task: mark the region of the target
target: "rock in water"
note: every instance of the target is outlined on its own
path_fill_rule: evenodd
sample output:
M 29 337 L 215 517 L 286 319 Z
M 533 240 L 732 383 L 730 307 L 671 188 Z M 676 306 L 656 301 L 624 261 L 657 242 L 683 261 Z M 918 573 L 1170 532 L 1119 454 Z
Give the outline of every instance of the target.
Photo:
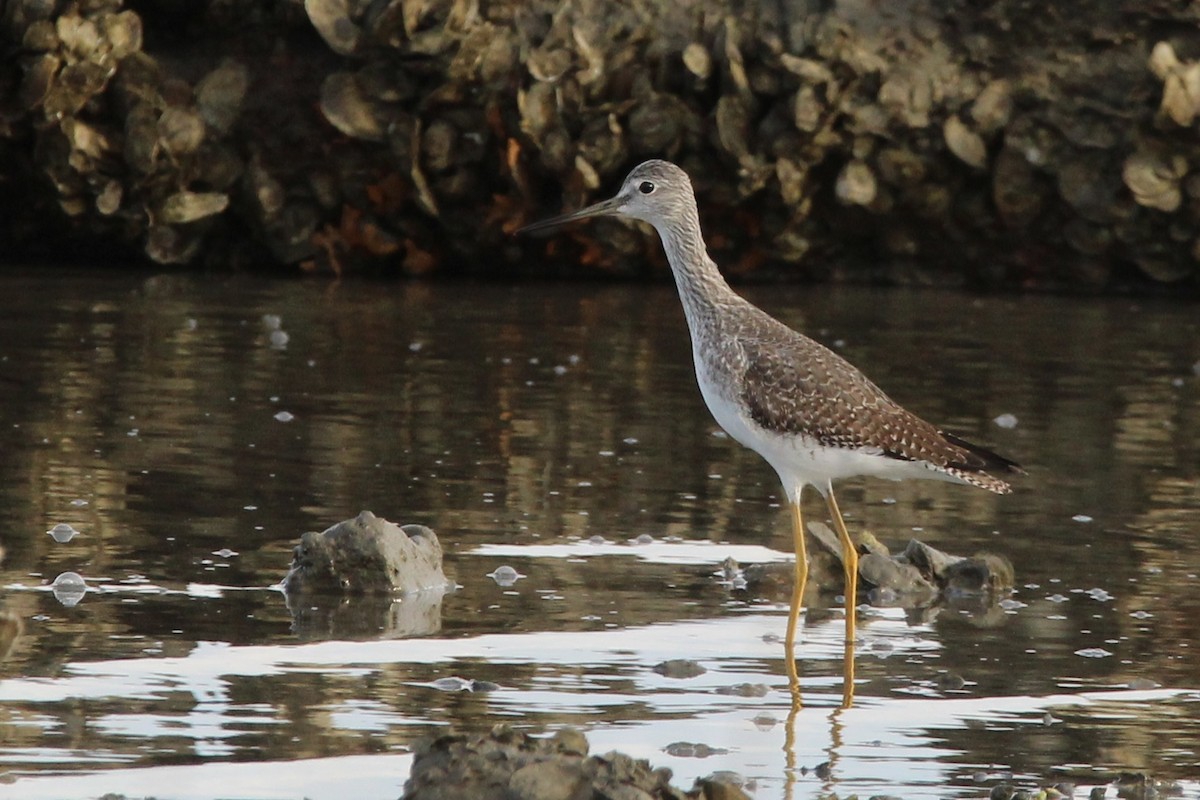
M 644 800 L 681 800 L 686 797 L 749 800 L 738 786 L 715 777 L 697 781 L 697 786 L 686 794 L 670 785 L 670 769 L 652 769 L 648 762 L 618 752 L 589 756 L 587 738 L 573 729 L 562 729 L 551 738 L 536 738 L 499 724 L 486 734 L 472 736 L 449 734 L 417 744 L 412 770 L 404 788 L 403 800 L 448 800 L 452 798 L 502 797 L 511 800 L 572 800 L 576 798 L 637 798 Z
M 321 533 L 306 532 L 295 550 L 291 568 L 283 583 L 287 593 L 314 592 L 339 592 L 351 595 L 406 593 L 448 586 L 442 566 L 442 549 L 435 533 L 429 528 L 418 525 L 400 526 L 377 517 L 369 511 L 363 511 L 356 518 L 339 523 Z

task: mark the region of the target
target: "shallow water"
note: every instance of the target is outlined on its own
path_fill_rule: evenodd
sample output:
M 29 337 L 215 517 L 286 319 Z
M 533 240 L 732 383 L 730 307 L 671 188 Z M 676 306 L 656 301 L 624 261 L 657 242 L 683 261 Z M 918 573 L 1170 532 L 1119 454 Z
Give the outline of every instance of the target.
M 1200 549 L 1200 326 L 1194 306 L 1145 301 L 1030 297 L 979 298 L 933 291 L 760 287 L 746 293 L 784 320 L 840 350 L 910 409 L 1021 461 L 1030 471 L 1008 498 L 943 483 L 848 482 L 838 495 L 848 520 L 898 549 L 915 536 L 952 553 L 1001 552 L 1015 564 L 1018 589 L 1006 602 L 911 610 L 864 605 L 860 613 L 855 707 L 840 710 L 843 622 L 834 585 L 808 608 L 798 649 L 805 706 L 793 715 L 782 661 L 786 598 L 749 596 L 720 580 L 721 561 L 788 561 L 791 536 L 773 472 L 717 432 L 695 388 L 682 314 L 670 286 L 337 284 L 232 278 L 33 273 L 0 277 L 0 656 L 0 798 L 94 797 L 109 791 L 169 798 L 245 797 L 394 798 L 400 794 L 416 739 L 444 729 L 484 730 L 501 721 L 539 731 L 578 725 L 598 752 L 616 748 L 675 770 L 677 786 L 720 769 L 740 773 L 758 797 L 871 794 L 942 798 L 981 797 L 1002 777 L 1030 786 L 1067 779 L 1089 788 L 1122 771 L 1143 771 L 1200 797 Z M 322 529 L 363 509 L 437 530 L 458 590 L 294 621 L 277 585 L 301 531 Z M 708 672 L 690 680 L 662 677 L 652 668 L 668 658 L 695 658 Z M 87 581 L 82 597 L 50 583 L 68 571 Z M 453 691 L 453 677 L 498 683 L 492 692 Z M 525 576 L 505 587 L 487 576 L 505 564 Z M 79 531 L 66 542 L 46 533 L 61 523 Z

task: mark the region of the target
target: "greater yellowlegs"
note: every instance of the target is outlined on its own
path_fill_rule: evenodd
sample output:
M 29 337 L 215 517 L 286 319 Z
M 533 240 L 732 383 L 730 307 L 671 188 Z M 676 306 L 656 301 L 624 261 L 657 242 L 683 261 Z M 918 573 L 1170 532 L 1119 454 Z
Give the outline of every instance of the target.
M 849 362 L 815 341 L 787 327 L 731 290 L 708 254 L 701 231 L 694 192 L 687 174 L 673 163 L 653 159 L 634 168 L 614 197 L 577 211 L 524 227 L 522 233 L 607 214 L 628 217 L 652 224 L 662 240 L 682 303 L 691 337 L 695 369 L 701 393 L 714 418 L 732 438 L 761 455 L 778 473 L 790 506 L 795 554 L 795 580 L 786 635 L 788 673 L 794 693 L 798 684 L 794 660 L 795 632 L 807 576 L 807 560 L 800 499 L 808 485 L 823 496 L 841 543 L 844 569 L 847 661 L 843 700 L 848 704 L 853 694 L 853 655 L 858 555 L 835 500 L 832 481 L 855 476 L 873 476 L 897 480 L 921 478 L 968 484 L 1004 495 L 1012 489 L 998 474 L 1021 472 L 1016 463 L 941 430 L 895 403 Z

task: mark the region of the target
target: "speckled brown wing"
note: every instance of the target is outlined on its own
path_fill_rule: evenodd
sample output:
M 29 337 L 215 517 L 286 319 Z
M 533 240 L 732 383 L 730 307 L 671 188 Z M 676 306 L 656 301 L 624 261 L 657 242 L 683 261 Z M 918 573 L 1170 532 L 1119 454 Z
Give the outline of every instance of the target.
M 991 471 L 1004 473 L 1021 471 L 1015 463 L 939 429 L 896 404 L 850 363 L 820 344 L 781 325 L 741 342 L 747 365 L 743 377 L 742 399 L 752 419 L 763 428 L 779 433 L 808 436 L 826 447 L 869 449 L 887 457 L 927 463 L 931 468 L 952 474 L 971 483 L 1002 494 L 1010 491 L 1007 483 L 987 473 Z

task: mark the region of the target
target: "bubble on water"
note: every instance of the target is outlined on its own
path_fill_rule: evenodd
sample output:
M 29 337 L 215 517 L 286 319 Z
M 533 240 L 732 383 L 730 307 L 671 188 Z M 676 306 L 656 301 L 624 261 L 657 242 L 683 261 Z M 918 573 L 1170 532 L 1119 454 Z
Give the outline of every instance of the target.
M 1130 612 L 1129 616 L 1130 616 L 1136 619 L 1143 620 L 1150 619 L 1154 617 L 1153 613 L 1143 610 L 1139 610 Z
M 223 548 L 211 554 L 223 558 L 228 558 L 239 555 L 237 554 L 239 553 L 228 548 Z
M 639 443 L 639 440 L 635 437 L 627 437 L 622 440 L 624 444 L 631 445 L 635 445 Z
M 1128 689 L 1139 691 L 1145 691 L 1160 688 L 1161 684 L 1151 679 L 1143 677 L 1139 677 L 1131 680 L 1127 685 Z
M 274 349 L 285 349 L 289 342 L 290 336 L 285 331 L 279 330 L 275 330 L 270 333 L 269 338 L 270 346 Z
M 608 544 L 608 540 L 604 537 L 598 534 L 590 537 L 586 540 L 588 544 L 594 545 L 598 546 Z
M 1056 603 L 1060 603 L 1067 602 L 1069 598 L 1061 594 L 1057 593 L 1047 597 L 1046 600 Z
M 57 542 L 60 543 L 65 543 L 69 541 L 79 534 L 79 531 L 68 524 L 64 523 L 58 523 L 46 532 Z
M 1027 607 L 1027 604 L 1018 600 L 1011 598 L 1007 598 L 1000 601 L 999 606 L 1005 610 L 1017 610 L 1021 608 Z
M 450 677 L 440 678 L 431 683 L 432 687 L 441 691 L 455 692 L 464 691 L 471 691 L 474 682 L 455 676 Z
M 1085 648 L 1075 651 L 1075 655 L 1088 658 L 1102 658 L 1111 657 L 1113 653 L 1103 648 L 1097 647 L 1093 647 L 1089 648 Z
M 419 341 L 412 341 L 408 346 L 409 350 L 414 353 L 420 352 L 423 348 L 424 344 Z
M 893 497 L 886 497 L 881 500 L 881 502 L 886 505 L 893 505 L 897 503 L 897 499 Z
M 280 411 L 274 415 L 274 419 L 280 422 L 289 422 L 294 420 L 294 415 L 287 411 Z
M 1077 514 L 1072 517 L 1073 521 L 1081 523 L 1089 523 L 1093 521 L 1093 517 L 1083 514 Z
M 280 330 L 282 323 L 281 316 L 276 314 L 264 314 L 261 318 L 261 322 L 264 328 L 270 331 Z
M 1005 429 L 1014 429 L 1018 424 L 1018 418 L 1014 415 L 1010 413 L 1005 413 L 994 418 L 993 422 L 998 426 Z
M 88 505 L 89 501 L 81 498 L 77 498 L 70 501 L 70 505 L 77 507 L 83 507 Z
M 520 573 L 513 567 L 506 565 L 502 565 L 494 570 L 493 572 L 488 574 L 499 586 L 506 587 L 514 585 L 519 579 L 527 577 Z
M 655 541 L 653 536 L 647 533 L 643 533 L 629 540 L 629 544 L 642 546 L 651 544 Z
M 184 323 L 184 329 L 188 331 L 193 331 L 197 329 L 198 325 L 198 321 L 194 318 L 187 318 Z
M 565 375 L 568 371 L 566 366 L 561 365 L 557 365 L 553 367 L 553 371 L 555 375 L 560 376 Z
M 81 601 L 88 590 L 86 582 L 82 576 L 74 572 L 64 572 L 57 576 L 51 584 L 52 592 L 56 599 L 65 607 L 73 607 Z
M 1100 602 L 1106 602 L 1115 598 L 1114 596 L 1101 587 L 1096 587 L 1086 591 L 1091 598 Z

